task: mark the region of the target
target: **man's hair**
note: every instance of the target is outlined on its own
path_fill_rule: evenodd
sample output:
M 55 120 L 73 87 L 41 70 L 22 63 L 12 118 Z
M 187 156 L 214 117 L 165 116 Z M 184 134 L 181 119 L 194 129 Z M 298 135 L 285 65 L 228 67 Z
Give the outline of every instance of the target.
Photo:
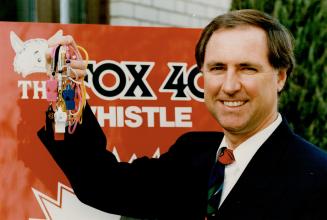
M 295 60 L 293 50 L 293 38 L 291 33 L 281 24 L 277 20 L 266 14 L 262 12 L 256 10 L 250 9 L 244 9 L 242 10 L 231 11 L 225 14 L 219 16 L 215 18 L 205 27 L 197 44 L 195 54 L 197 65 L 200 70 L 203 66 L 206 46 L 210 38 L 215 31 L 219 29 L 227 28 L 235 28 L 235 27 L 248 25 L 258 27 L 264 30 L 266 34 L 267 38 L 268 52 L 268 59 L 271 65 L 276 69 L 283 68 L 287 68 L 287 76 L 292 72 L 295 65 Z

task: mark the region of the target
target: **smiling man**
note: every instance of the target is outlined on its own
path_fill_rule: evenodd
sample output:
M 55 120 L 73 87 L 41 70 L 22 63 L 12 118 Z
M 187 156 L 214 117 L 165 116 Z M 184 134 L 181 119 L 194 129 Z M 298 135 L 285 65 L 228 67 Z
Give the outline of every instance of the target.
M 207 43 L 204 62 L 202 69 L 204 73 L 205 87 L 205 102 L 209 110 L 224 129 L 229 148 L 235 148 L 250 137 L 271 124 L 277 117 L 277 111 L 278 93 L 283 87 L 287 77 L 286 68 L 275 68 L 269 63 L 268 56 L 268 50 L 266 32 L 260 28 L 248 25 L 241 25 L 234 28 L 223 28 L 214 32 Z
M 230 12 L 217 17 L 204 29 L 196 47 L 196 58 L 199 69 L 203 72 L 204 79 L 205 105 L 223 129 L 223 133 L 215 132 L 192 132 L 181 136 L 171 148 L 158 159 L 140 158 L 130 164 L 117 162 L 112 153 L 106 150 L 106 138 L 88 105 L 83 115 L 83 122 L 72 136 L 67 134 L 64 141 L 54 141 L 52 129 L 41 129 L 38 134 L 44 144 L 67 176 L 77 196 L 82 202 L 107 212 L 147 219 L 234 219 L 276 219 L 280 220 L 326 219 L 325 207 L 327 195 L 327 154 L 292 132 L 286 121 L 278 111 L 278 97 L 294 67 L 294 59 L 291 35 L 279 22 L 264 13 L 253 10 L 242 10 Z M 56 43 L 74 43 L 70 37 L 61 37 Z

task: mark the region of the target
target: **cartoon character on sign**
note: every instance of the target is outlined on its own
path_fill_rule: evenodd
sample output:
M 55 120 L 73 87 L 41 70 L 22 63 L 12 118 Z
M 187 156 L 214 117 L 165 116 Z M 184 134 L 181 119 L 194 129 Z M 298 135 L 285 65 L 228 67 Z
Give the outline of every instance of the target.
M 10 31 L 10 39 L 12 47 L 16 54 L 13 65 L 14 65 L 14 71 L 20 74 L 24 77 L 32 73 L 38 72 L 42 72 L 46 73 L 47 71 L 46 66 L 45 53 L 48 47 L 48 43 L 47 40 L 39 38 L 35 39 L 31 39 L 26 41 L 22 41 L 15 33 L 16 32 Z

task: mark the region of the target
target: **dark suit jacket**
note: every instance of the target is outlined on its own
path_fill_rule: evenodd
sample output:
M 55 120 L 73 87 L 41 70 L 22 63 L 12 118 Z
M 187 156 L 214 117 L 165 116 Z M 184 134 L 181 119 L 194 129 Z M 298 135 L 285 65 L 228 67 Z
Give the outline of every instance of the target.
M 183 220 L 204 219 L 207 205 L 207 189 L 210 170 L 214 163 L 217 149 L 224 134 L 217 132 L 192 132 L 181 136 L 169 150 L 158 159 L 142 158 L 137 159 L 131 164 L 116 161 L 114 155 L 106 150 L 106 138 L 91 111 L 88 105 L 84 113 L 82 125 L 78 127 L 73 135 L 66 134 L 65 141 L 54 141 L 51 129 L 41 129 L 38 133 L 40 138 L 69 180 L 78 198 L 83 202 L 98 209 L 108 212 L 122 215 L 153 219 L 179 219 Z M 284 119 L 281 124 L 255 154 L 242 175 L 220 208 L 218 214 L 214 219 L 222 220 L 227 219 L 277 219 L 295 219 L 327 219 L 327 174 L 327 157 L 325 153 L 293 133 Z

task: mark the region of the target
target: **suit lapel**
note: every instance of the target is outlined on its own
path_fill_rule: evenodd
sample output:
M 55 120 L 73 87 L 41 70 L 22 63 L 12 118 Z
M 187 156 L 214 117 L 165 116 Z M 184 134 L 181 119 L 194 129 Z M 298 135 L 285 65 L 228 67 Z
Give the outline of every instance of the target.
M 246 216 L 251 216 L 251 212 L 255 211 L 257 216 L 263 216 L 265 208 L 270 205 L 275 200 L 272 198 L 278 198 L 282 192 L 282 181 L 278 178 L 276 178 L 282 170 L 283 166 L 284 157 L 287 146 L 285 143 L 290 138 L 292 133 L 289 128 L 286 121 L 284 119 L 281 124 L 259 149 L 251 160 L 235 185 L 219 209 L 219 216 L 225 216 L 232 208 L 235 215 Z

